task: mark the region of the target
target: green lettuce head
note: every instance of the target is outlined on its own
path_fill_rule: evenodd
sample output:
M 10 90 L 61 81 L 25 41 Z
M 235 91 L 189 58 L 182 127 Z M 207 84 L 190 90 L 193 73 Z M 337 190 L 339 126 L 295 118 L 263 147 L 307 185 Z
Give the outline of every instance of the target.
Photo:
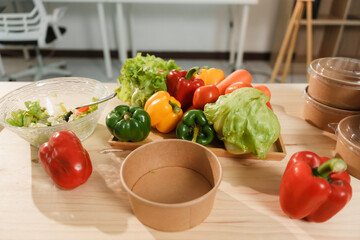
M 214 103 L 205 104 L 204 112 L 210 124 L 212 123 L 219 139 L 223 141 L 227 151 L 234 154 L 251 153 L 261 159 L 265 158 L 272 145 L 278 138 L 280 134 L 280 125 L 277 117 L 273 112 L 266 104 L 270 100 L 268 96 L 258 89 L 245 87 L 236 90 L 229 94 L 223 95 Z

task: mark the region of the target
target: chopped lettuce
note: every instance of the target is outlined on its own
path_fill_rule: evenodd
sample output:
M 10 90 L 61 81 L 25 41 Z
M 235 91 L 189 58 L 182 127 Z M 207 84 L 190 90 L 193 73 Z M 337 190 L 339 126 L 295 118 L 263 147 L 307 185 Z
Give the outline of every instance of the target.
M 42 108 L 40 105 L 39 101 L 27 101 L 23 104 L 25 104 L 26 110 L 24 110 L 20 109 L 11 113 L 11 118 L 7 118 L 6 121 L 10 124 L 17 127 L 29 127 L 31 123 L 37 123 L 40 121 L 46 121 L 46 120 L 49 116 L 49 115 L 46 110 L 46 108 Z
M 166 82 L 166 78 L 169 71 L 173 69 L 180 69 L 173 60 L 166 61 L 161 58 L 150 55 L 142 56 L 139 52 L 136 57 L 128 59 L 126 61 L 120 72 L 121 74 L 118 79 L 119 88 L 115 90 L 119 99 L 124 102 L 128 102 L 132 105 L 136 105 L 142 107 L 144 106 L 147 99 L 157 91 L 167 91 Z
M 218 138 L 224 142 L 225 147 L 228 152 L 235 154 L 251 153 L 261 159 L 265 158 L 272 145 L 278 138 L 280 134 L 280 125 L 277 117 L 273 112 L 266 104 L 270 98 L 262 92 L 254 88 L 240 88 L 229 94 L 220 96 L 218 100 L 214 103 L 205 104 L 204 112 L 210 124 L 214 124 L 214 128 L 217 134 Z
M 69 115 L 68 117 L 68 121 L 72 121 L 84 117 L 98 109 L 98 104 L 93 105 L 88 107 L 86 111 L 81 112 L 75 109 L 68 112 L 62 102 L 56 105 L 62 110 L 62 114 L 53 115 L 49 115 L 46 108 L 40 106 L 40 101 L 26 101 L 24 104 L 26 108 L 25 110 L 21 109 L 11 112 L 11 117 L 7 118 L 6 121 L 13 126 L 18 127 L 41 127 L 52 126 L 68 122 L 64 120 L 65 115 Z M 100 99 L 98 99 L 93 97 L 91 101 L 96 101 Z

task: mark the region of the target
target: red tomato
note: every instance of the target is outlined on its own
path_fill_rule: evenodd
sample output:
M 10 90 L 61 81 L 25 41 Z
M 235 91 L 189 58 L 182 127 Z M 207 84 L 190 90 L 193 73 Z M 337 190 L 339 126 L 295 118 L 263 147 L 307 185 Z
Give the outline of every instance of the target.
M 225 93 L 226 94 L 230 93 L 237 89 L 245 87 L 253 87 L 250 83 L 242 82 L 236 82 L 232 84 L 226 88 Z
M 205 85 L 207 86 L 202 86 L 196 89 L 194 93 L 193 100 L 193 107 L 196 109 L 203 109 L 205 105 L 205 104 L 210 103 L 216 102 L 220 95 L 218 88 L 214 85 Z
M 89 106 L 85 106 L 85 107 L 78 108 L 77 110 L 80 112 L 85 112 L 89 110 Z
M 272 110 L 273 110 L 273 109 L 269 101 L 265 104 Z
M 269 89 L 264 85 L 258 85 L 253 87 L 255 88 L 262 91 L 263 92 L 268 96 L 269 96 L 269 101 L 271 97 L 271 93 Z

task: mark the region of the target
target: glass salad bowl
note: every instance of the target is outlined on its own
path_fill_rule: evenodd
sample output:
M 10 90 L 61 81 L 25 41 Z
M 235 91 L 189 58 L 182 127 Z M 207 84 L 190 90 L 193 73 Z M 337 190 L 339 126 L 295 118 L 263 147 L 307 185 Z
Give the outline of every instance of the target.
M 20 109 L 25 110 L 25 102 L 29 101 L 34 102 L 38 102 L 42 108 L 46 108 L 47 115 L 54 116 L 59 116 L 78 106 L 92 102 L 94 98 L 99 99 L 108 96 L 110 93 L 107 87 L 99 81 L 86 78 L 70 77 L 64 78 L 55 78 L 34 82 L 17 89 L 0 98 L 0 124 L 18 135 L 27 141 L 32 145 L 38 147 L 49 139 L 53 133 L 62 130 L 72 130 L 79 138 L 82 141 L 92 134 L 103 111 L 106 105 L 106 102 L 98 104 L 96 110 L 87 114 L 80 118 L 76 118 L 49 126 L 38 124 L 30 127 L 20 127 L 11 125 L 7 119 L 15 117 L 13 113 Z

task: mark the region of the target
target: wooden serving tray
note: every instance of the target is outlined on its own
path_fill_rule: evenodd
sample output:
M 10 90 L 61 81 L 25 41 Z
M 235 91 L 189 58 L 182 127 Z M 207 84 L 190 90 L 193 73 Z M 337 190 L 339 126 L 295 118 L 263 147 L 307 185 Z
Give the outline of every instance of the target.
M 249 153 L 243 154 L 232 154 L 227 151 L 226 150 L 222 141 L 218 140 L 214 140 L 211 144 L 206 146 L 219 157 L 232 157 L 248 159 L 269 160 L 276 161 L 280 161 L 285 158 L 286 154 L 286 150 L 282 140 L 281 134 L 270 150 L 267 154 L 267 159 L 259 159 L 255 156 Z M 145 144 L 155 141 L 165 139 L 171 139 L 176 138 L 175 130 L 171 133 L 165 134 L 161 133 L 154 129 L 152 129 L 149 135 L 145 140 L 138 142 L 126 142 L 118 141 L 115 137 L 111 138 L 108 142 L 112 148 L 126 150 L 133 150 Z

